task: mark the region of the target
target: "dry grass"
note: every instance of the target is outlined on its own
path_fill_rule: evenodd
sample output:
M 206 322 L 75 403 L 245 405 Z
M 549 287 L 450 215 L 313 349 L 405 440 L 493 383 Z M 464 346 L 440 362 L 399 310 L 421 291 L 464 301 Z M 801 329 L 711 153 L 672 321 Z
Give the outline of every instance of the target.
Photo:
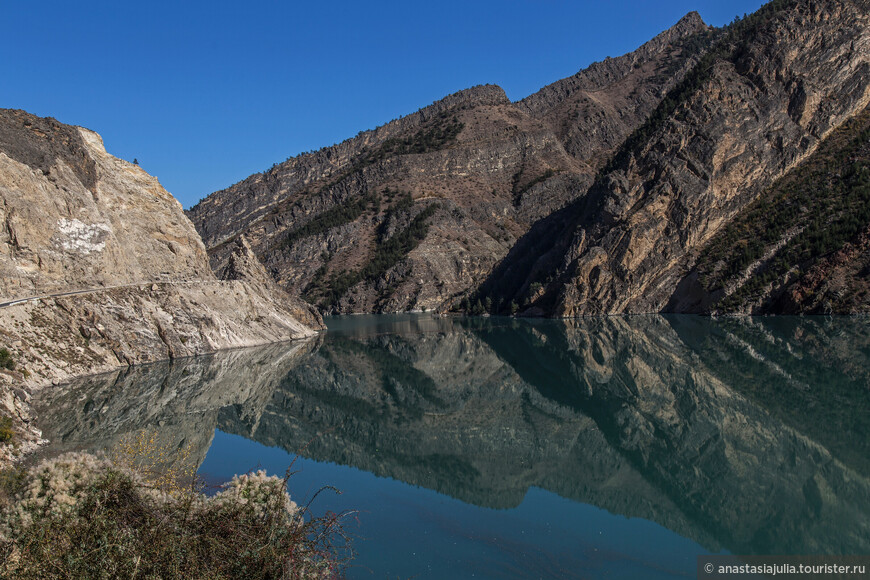
M 145 484 L 170 494 L 180 494 L 195 487 L 197 466 L 192 460 L 192 449 L 190 445 L 178 449 L 168 442 L 160 443 L 157 431 L 145 429 L 125 436 L 108 452 L 112 462 L 119 467 L 138 474 Z

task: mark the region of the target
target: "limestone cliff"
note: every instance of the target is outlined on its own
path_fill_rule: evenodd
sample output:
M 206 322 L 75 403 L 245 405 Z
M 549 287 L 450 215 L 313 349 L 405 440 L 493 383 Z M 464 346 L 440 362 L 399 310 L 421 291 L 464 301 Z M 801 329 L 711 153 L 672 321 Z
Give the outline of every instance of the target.
M 178 202 L 151 176 L 137 166 L 107 154 L 97 133 L 14 110 L 0 110 L 0 304 L 0 347 L 8 350 L 10 364 L 0 370 L 0 385 L 5 411 L 26 422 L 29 389 L 127 365 L 199 354 L 226 348 L 307 337 L 320 327 L 319 317 L 298 301 L 272 293 L 269 286 L 256 278 L 254 265 L 236 269 L 227 281 L 218 280 L 210 269 L 205 248 Z
M 419 111 L 332 147 L 293 158 L 204 199 L 188 213 L 204 240 L 216 270 L 224 269 L 231 243 L 243 234 L 274 279 L 290 293 L 305 295 L 325 312 L 362 312 L 449 308 L 463 295 L 478 285 L 533 223 L 568 204 L 589 187 L 596 172 L 617 146 L 648 117 L 663 97 L 698 60 L 715 35 L 694 12 L 633 53 L 596 64 L 517 103 L 511 103 L 499 86 L 477 86 L 447 97 Z

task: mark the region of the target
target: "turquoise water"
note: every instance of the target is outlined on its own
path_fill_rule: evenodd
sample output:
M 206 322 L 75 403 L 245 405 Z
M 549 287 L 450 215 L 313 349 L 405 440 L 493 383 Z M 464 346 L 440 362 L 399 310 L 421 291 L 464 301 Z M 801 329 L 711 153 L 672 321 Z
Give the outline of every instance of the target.
M 692 578 L 699 554 L 870 554 L 870 326 L 864 318 L 752 318 L 716 320 L 697 317 L 610 317 L 567 321 L 439 318 L 426 315 L 330 317 L 329 331 L 313 340 L 138 367 L 45 393 L 36 405 L 53 450 L 108 448 L 126 434 L 154 426 L 171 445 L 190 446 L 205 480 L 217 484 L 237 473 L 259 468 L 282 475 L 291 463 L 290 495 L 316 513 L 354 511 L 345 521 L 357 554 L 347 576 L 355 578 Z

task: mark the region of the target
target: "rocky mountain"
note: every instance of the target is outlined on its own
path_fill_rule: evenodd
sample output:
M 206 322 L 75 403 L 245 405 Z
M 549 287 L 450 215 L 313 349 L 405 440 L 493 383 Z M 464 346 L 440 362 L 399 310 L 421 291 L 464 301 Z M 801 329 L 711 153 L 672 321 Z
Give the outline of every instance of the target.
M 701 310 L 697 292 L 687 280 L 700 254 L 717 233 L 760 196 L 764 190 L 808 159 L 834 130 L 863 111 L 870 99 L 870 3 L 860 0 L 776 0 L 724 30 L 698 64 L 660 104 L 640 129 L 630 136 L 600 172 L 591 188 L 563 211 L 538 222 L 485 283 L 480 294 L 495 302 L 515 301 L 541 312 L 563 316 L 590 314 Z M 784 242 L 792 230 L 769 243 L 771 247 Z
M 140 167 L 109 155 L 97 133 L 16 110 L 0 110 L 0 347 L 4 352 L 0 373 L 0 400 L 7 413 L 22 421 L 28 421 L 28 389 L 132 364 L 201 354 L 221 349 L 311 336 L 322 324 L 318 315 L 302 302 L 274 292 L 267 274 L 241 243 L 228 252 L 231 265 L 222 281 L 213 274 L 203 244 L 178 202 Z
M 777 182 L 806 162 L 835 130 L 862 112 L 870 100 L 868 4 L 865 0 L 773 0 L 755 13 L 720 29 L 709 28 L 695 12 L 632 53 L 596 64 L 513 104 L 497 86 L 478 87 L 458 93 L 406 117 L 332 147 L 293 158 L 201 201 L 188 212 L 205 242 L 215 268 L 223 268 L 229 243 L 244 234 L 277 283 L 291 293 L 304 295 L 327 313 L 463 308 L 474 311 L 558 315 L 676 311 L 709 312 L 736 284 L 728 281 L 726 291 L 698 287 L 697 261 L 718 234 Z M 864 269 L 851 258 L 864 244 L 854 231 L 844 255 L 819 264 L 782 311 L 823 311 L 826 307 L 803 297 L 828 278 L 849 279 Z M 851 295 L 863 289 L 840 281 L 832 292 Z M 866 311 L 849 300 L 831 300 L 843 311 Z M 766 249 L 778 248 L 786 238 L 770 239 Z M 755 278 L 757 264 L 736 278 Z
M 638 127 L 696 62 L 716 34 L 694 12 L 631 54 L 598 63 L 519 102 L 512 104 L 498 86 L 480 86 L 454 94 L 417 112 L 318 152 L 300 155 L 204 199 L 187 213 L 204 239 L 216 271 L 224 268 L 229 246 L 242 235 L 279 284 L 291 293 L 304 295 L 326 312 L 360 312 L 447 308 L 482 281 L 533 223 L 568 204 L 588 189 L 598 169 L 626 137 Z

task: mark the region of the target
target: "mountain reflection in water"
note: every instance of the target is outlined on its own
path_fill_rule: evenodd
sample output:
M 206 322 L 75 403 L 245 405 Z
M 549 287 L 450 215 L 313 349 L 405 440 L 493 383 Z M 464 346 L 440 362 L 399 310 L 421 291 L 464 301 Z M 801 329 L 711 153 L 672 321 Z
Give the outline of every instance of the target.
M 716 320 L 698 317 L 613 317 L 570 320 L 453 319 L 419 315 L 331 318 L 330 331 L 310 341 L 234 351 L 130 369 L 43 391 L 36 404 L 52 451 L 109 447 L 125 434 L 158 425 L 162 439 L 178 446 L 191 445 L 198 462 L 204 459 L 216 429 L 318 460 L 345 465 L 445 494 L 477 506 L 508 509 L 519 505 L 532 486 L 617 514 L 653 521 L 710 550 L 746 554 L 869 554 L 870 550 L 870 334 L 865 318 L 751 318 Z

